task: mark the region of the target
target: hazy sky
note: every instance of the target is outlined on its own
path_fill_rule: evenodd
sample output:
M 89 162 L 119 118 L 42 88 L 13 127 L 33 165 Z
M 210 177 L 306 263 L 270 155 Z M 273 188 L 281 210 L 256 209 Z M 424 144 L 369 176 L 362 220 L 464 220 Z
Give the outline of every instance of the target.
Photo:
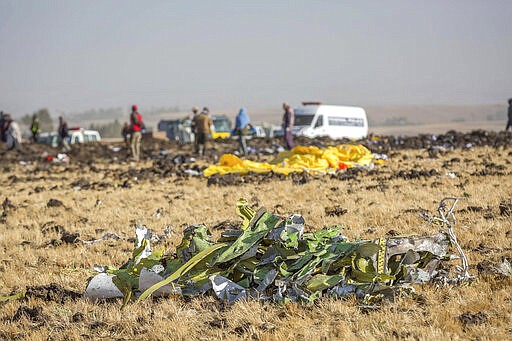
M 213 109 L 235 109 L 242 105 L 254 108 L 279 108 L 283 100 L 297 104 L 303 100 L 320 100 L 333 104 L 376 105 L 387 104 L 467 104 L 504 103 L 512 94 L 512 1 L 508 0 L 350 1 L 263 1 L 103 1 L 0 0 L 0 108 L 19 115 L 46 106 L 52 110 L 75 111 L 95 108 L 138 104 L 142 107 L 179 105 L 184 111 L 193 105 L 208 105 Z

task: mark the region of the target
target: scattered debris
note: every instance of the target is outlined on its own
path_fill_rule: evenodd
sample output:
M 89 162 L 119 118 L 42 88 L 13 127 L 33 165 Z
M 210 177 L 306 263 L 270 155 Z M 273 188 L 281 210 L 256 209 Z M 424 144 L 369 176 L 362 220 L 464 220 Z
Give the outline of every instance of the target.
M 340 216 L 345 214 L 349 211 L 341 206 L 337 205 L 337 206 L 330 207 L 326 207 L 325 209 L 325 213 L 329 216 Z
M 74 233 L 66 232 L 68 231 L 63 231 L 62 235 L 61 236 L 61 241 L 67 244 L 75 244 L 79 242 L 79 239 L 80 235 L 78 232 Z
M 53 198 L 49 200 L 47 204 L 47 207 L 59 207 L 63 206 L 63 202 L 59 200 L 55 199 L 54 200 Z
M 83 296 L 82 294 L 77 292 L 66 289 L 55 283 L 51 283 L 47 285 L 33 286 L 26 288 L 26 290 L 11 294 L 7 296 L 0 296 L 0 302 L 4 302 L 29 298 L 36 298 L 41 299 L 48 302 L 55 302 L 63 304 L 70 300 L 75 300 Z
M 15 209 L 15 207 L 12 203 L 12 201 L 8 198 L 6 197 L 2 204 L 2 206 L 3 210 L 14 209 Z
M 63 226 L 61 225 L 56 224 L 54 221 L 50 221 L 43 224 L 43 226 L 41 228 L 41 232 L 45 235 L 49 233 L 61 233 L 65 230 Z
M 164 255 L 163 249 L 152 251 L 150 247 L 151 232 L 141 225 L 137 229 L 137 239 L 132 258 L 119 269 L 108 267 L 94 267 L 100 273 L 92 278 L 87 286 L 85 296 L 93 299 L 123 297 L 125 305 L 131 298 L 146 299 L 149 295 L 164 296 L 170 294 L 192 296 L 212 291 L 218 298 L 232 302 L 242 298 L 253 298 L 276 301 L 312 301 L 323 296 L 340 296 L 355 295 L 366 306 L 374 306 L 384 299 L 392 299 L 397 295 L 406 295 L 414 292 L 411 284 L 439 283 L 456 284 L 470 279 L 467 269 L 467 261 L 453 233 L 454 218 L 453 211 L 457 199 L 447 198 L 442 200 L 438 210 L 440 217 L 430 217 L 430 221 L 445 230 L 435 235 L 419 237 L 402 236 L 350 241 L 340 233 L 341 226 L 325 227 L 317 232 L 304 232 L 304 218 L 296 213 L 283 219 L 268 212 L 263 208 L 255 212 L 244 199 L 237 201 L 236 211 L 243 221 L 239 227 L 223 231 L 218 242 L 212 242 L 210 233 L 204 225 L 193 225 L 185 229 L 182 242 L 171 255 Z M 456 246 L 462 264 L 457 269 L 457 278 L 449 278 L 438 269 L 441 264 L 445 267 L 452 257 L 447 250 L 450 245 Z
M 85 318 L 84 314 L 80 312 L 78 312 L 74 314 L 71 318 L 71 320 L 75 323 L 77 323 L 83 321 Z
M 457 317 L 464 326 L 473 325 L 479 325 L 485 323 L 487 320 L 487 316 L 486 314 L 482 312 L 474 313 L 468 311 Z
M 18 321 L 22 319 L 22 317 L 26 317 L 29 321 L 34 322 L 41 322 L 48 318 L 42 313 L 42 307 L 38 306 L 31 308 L 27 306 L 22 305 L 17 309 L 16 313 L 12 316 L 12 321 Z
M 25 297 L 30 298 L 38 298 L 50 302 L 57 302 L 63 304 L 70 300 L 75 300 L 83 296 L 81 293 L 66 289 L 59 285 L 55 283 L 49 283 L 51 284 L 38 286 L 28 287 L 25 293 Z
M 512 202 L 502 201 L 501 203 L 500 201 L 499 207 L 500 215 L 503 216 L 508 217 L 512 216 Z
M 110 233 L 105 233 L 101 238 L 89 240 L 82 240 L 82 243 L 89 245 L 104 241 L 109 240 L 125 240 L 125 238 L 121 237 L 115 233 L 112 233 L 108 232 Z
M 502 263 L 494 263 L 488 260 L 485 260 L 477 264 L 476 268 L 480 276 L 481 275 L 492 275 L 496 277 L 508 277 L 512 275 L 512 264 L 510 259 L 505 258 Z

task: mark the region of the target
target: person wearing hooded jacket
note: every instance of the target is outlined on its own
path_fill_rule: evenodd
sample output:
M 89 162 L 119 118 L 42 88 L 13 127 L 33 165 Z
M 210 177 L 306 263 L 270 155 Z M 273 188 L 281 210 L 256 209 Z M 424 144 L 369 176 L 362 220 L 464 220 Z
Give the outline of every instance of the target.
M 235 124 L 235 133 L 239 138 L 239 150 L 240 154 L 245 156 L 247 153 L 247 147 L 246 138 L 250 124 L 250 119 L 246 109 L 242 107 L 236 117 Z

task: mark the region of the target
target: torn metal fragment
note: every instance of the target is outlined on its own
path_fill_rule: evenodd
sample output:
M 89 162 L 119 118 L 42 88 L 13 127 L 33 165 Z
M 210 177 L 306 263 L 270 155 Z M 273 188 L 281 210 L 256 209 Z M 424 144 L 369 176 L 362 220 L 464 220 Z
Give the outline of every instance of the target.
M 245 288 L 226 278 L 219 275 L 215 275 L 210 277 L 211 282 L 213 290 L 218 298 L 222 300 L 226 300 L 230 303 L 234 303 L 236 301 L 240 299 L 247 299 L 247 293 Z
M 88 284 L 85 293 L 85 297 L 93 300 L 115 298 L 122 298 L 123 294 L 117 287 L 112 280 L 115 276 L 111 274 L 101 273 L 92 278 Z

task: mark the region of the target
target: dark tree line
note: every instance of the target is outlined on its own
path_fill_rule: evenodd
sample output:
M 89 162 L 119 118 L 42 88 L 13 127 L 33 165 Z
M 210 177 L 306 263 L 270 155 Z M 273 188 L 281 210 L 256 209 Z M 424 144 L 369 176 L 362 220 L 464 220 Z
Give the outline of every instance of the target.
M 121 137 L 122 124 L 117 120 L 119 119 L 115 119 L 114 121 L 109 123 L 103 124 L 93 124 L 95 123 L 90 124 L 89 129 L 98 131 L 102 137 L 108 137 L 106 138 L 115 137 Z

